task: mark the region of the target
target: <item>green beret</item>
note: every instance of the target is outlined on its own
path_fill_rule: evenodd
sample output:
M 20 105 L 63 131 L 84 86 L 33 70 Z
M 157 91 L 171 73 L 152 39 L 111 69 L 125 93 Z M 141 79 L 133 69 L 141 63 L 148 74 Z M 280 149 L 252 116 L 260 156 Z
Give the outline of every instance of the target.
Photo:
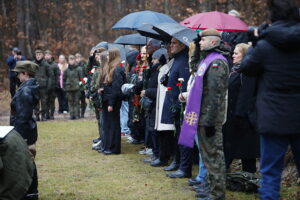
M 31 75 L 34 76 L 36 72 L 37 72 L 39 67 L 36 63 L 29 61 L 25 60 L 27 61 L 19 61 L 16 63 L 16 67 L 12 71 L 20 73 L 21 72 L 26 72 Z
M 221 32 L 217 31 L 216 29 L 210 28 L 205 30 L 201 32 L 200 33 L 201 38 L 202 37 L 209 36 L 216 36 L 221 38 Z

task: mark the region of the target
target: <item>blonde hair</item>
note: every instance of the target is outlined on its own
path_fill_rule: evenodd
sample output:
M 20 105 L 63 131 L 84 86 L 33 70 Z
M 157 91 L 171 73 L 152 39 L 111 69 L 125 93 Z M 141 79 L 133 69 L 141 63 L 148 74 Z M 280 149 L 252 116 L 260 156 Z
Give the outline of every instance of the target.
M 97 83 L 96 84 L 97 88 L 100 88 L 102 86 L 104 79 L 105 75 L 104 71 L 104 67 L 108 64 L 108 60 L 107 55 L 108 57 L 108 53 L 109 52 L 105 51 L 101 53 L 100 56 L 100 66 L 98 70 L 99 70 L 99 74 L 97 79 Z
M 239 48 L 240 52 L 241 52 L 243 57 L 244 57 L 245 54 L 248 50 L 251 45 L 244 43 L 241 43 L 237 44 L 235 48 Z
M 108 62 L 104 67 L 105 79 L 105 83 L 107 84 L 111 84 L 112 82 L 113 73 L 115 68 L 118 67 L 121 62 L 120 51 L 118 48 L 112 48 L 108 50 Z
M 61 71 L 63 71 L 63 72 L 67 69 L 68 65 L 65 55 L 61 54 L 59 57 L 59 61 L 61 57 L 62 59 L 63 57 L 64 63 L 65 64 L 59 63 L 58 64 L 58 65 Z

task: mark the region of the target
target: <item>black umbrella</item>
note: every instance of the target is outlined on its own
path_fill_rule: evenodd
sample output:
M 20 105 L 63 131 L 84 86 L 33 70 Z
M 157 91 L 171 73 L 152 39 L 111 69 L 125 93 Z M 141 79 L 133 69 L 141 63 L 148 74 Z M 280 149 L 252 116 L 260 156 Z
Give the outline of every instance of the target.
M 164 37 L 168 38 L 169 40 L 173 37 L 175 38 L 187 46 L 189 46 L 189 43 L 193 41 L 197 36 L 197 32 L 195 30 L 189 29 L 177 23 L 162 23 L 154 25 L 153 24 L 153 29 L 157 32 Z
M 142 36 L 139 34 L 130 34 L 128 35 L 124 35 L 117 38 L 113 43 L 117 44 L 130 45 L 145 45 L 146 43 L 146 37 Z
M 153 29 L 153 25 L 149 24 L 146 24 L 140 27 L 136 30 L 138 32 L 143 36 L 151 38 L 158 39 L 156 40 L 168 41 L 168 38 L 165 37 L 161 35 L 157 32 L 154 30 Z

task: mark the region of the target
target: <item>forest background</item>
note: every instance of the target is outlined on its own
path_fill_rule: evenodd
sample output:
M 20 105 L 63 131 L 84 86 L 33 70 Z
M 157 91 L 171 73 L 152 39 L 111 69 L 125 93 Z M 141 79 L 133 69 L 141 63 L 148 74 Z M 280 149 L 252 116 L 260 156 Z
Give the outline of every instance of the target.
M 149 0 L 1 0 L 0 12 L 0 87 L 7 84 L 7 66 L 5 63 L 6 58 L 10 55 L 12 47 L 19 47 L 24 55 L 29 59 L 32 59 L 35 48 L 49 49 L 53 52 L 56 59 L 59 54 L 73 54 L 79 52 L 87 57 L 91 48 L 101 41 L 113 42 L 118 36 L 129 33 L 134 31 L 114 30 L 110 29 L 118 20 L 127 14 L 132 12 L 146 10 L 151 10 L 164 13 L 170 16 L 179 22 L 188 17 L 197 13 L 217 10 L 218 11 L 227 12 L 232 9 L 238 10 L 241 14 L 243 20 L 249 25 L 259 25 L 267 22 L 268 14 L 265 0 L 157 0 L 153 1 Z M 298 5 L 300 6 L 300 0 L 296 0 Z

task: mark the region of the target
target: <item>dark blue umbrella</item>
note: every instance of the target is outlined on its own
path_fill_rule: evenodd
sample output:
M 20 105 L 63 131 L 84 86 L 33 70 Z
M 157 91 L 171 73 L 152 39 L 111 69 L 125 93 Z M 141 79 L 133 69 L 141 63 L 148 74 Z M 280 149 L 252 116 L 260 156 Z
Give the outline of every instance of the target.
M 113 43 L 117 44 L 130 45 L 145 45 L 147 40 L 146 37 L 142 36 L 141 35 L 136 33 L 137 34 L 131 34 L 118 37 Z
M 166 22 L 173 23 L 177 23 L 176 21 L 167 15 L 153 11 L 145 10 L 146 11 L 142 11 L 131 13 L 125 16 L 118 21 L 112 28 L 113 29 L 126 29 L 135 30 L 145 24 L 156 24 Z
M 153 24 L 153 29 L 163 36 L 167 38 L 168 36 L 169 40 L 173 37 L 175 38 L 187 46 L 189 46 L 189 43 L 193 41 L 197 36 L 197 32 L 195 30 L 189 29 L 177 23 L 162 23 L 154 25 Z
M 136 30 L 136 31 L 143 36 L 156 39 L 158 40 L 167 41 L 165 37 L 161 35 L 157 32 L 154 30 L 153 29 L 153 25 L 149 24 L 146 24 L 142 26 Z

